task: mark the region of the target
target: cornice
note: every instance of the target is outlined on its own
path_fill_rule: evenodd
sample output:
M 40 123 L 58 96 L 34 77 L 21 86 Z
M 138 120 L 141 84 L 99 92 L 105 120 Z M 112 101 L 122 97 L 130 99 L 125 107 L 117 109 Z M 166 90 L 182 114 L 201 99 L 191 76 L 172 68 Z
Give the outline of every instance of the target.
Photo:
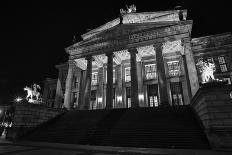
M 119 39 L 104 41 L 99 40 L 99 42 L 90 46 L 84 47 L 74 47 L 70 48 L 68 53 L 72 56 L 77 55 L 81 55 L 83 54 L 95 52 L 107 49 L 111 49 L 115 47 L 118 47 L 127 46 L 131 44 L 141 43 L 145 41 L 155 40 L 157 39 L 166 37 L 183 33 L 189 33 L 189 29 L 190 30 L 192 25 L 192 21 L 187 21 L 183 22 L 180 22 L 178 25 L 172 26 L 167 27 L 154 30 L 147 31 L 133 34 L 130 34 L 120 39 L 122 40 Z

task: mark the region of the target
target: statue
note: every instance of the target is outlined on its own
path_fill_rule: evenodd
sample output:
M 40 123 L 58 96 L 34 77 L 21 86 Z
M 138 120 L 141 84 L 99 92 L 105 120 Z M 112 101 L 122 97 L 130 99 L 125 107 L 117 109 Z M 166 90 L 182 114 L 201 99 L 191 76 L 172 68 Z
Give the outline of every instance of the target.
M 210 81 L 211 79 L 211 81 L 216 80 L 213 73 L 214 73 L 215 69 L 215 67 L 214 63 L 208 62 L 204 62 L 202 59 L 195 65 L 199 66 L 200 74 L 201 72 L 202 83 L 206 83 Z
M 39 85 L 35 84 L 34 83 L 33 88 L 27 87 L 27 86 L 23 89 L 28 92 L 27 93 L 26 100 L 27 98 L 28 102 L 33 103 L 38 103 L 42 102 L 42 100 L 40 92 L 39 93 L 37 89 L 41 89 L 41 87 Z M 37 97 L 36 98 L 34 101 L 33 96 Z
M 126 4 L 126 10 L 122 9 L 120 9 L 120 14 L 123 15 L 127 13 L 132 13 L 136 12 L 136 6 L 133 4 L 128 7 Z

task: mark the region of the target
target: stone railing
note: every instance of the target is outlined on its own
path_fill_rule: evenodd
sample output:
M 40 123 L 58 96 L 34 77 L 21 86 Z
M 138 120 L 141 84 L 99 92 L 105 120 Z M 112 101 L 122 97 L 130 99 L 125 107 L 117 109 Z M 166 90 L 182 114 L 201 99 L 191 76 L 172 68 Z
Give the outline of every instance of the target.
M 195 95 L 192 100 L 192 106 L 195 112 L 200 119 L 210 144 L 212 148 L 217 149 L 223 149 L 232 148 L 232 101 L 231 97 L 232 87 L 231 85 L 227 85 L 223 83 L 217 82 L 213 82 L 211 83 L 207 83 L 203 85 L 202 86 L 197 92 Z
M 15 110 L 12 127 L 8 129 L 7 135 L 7 139 L 12 140 L 18 139 L 19 138 L 28 132 L 42 124 L 56 117 L 57 117 L 65 112 L 65 110 L 61 109 L 48 108 L 48 107 L 41 105 L 32 104 L 28 103 L 20 103 L 15 106 Z

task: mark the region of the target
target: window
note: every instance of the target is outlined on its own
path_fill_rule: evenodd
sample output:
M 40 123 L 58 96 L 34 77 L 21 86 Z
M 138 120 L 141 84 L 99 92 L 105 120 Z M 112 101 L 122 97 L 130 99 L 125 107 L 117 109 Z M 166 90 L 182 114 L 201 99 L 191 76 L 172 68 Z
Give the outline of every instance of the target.
M 115 83 L 115 70 L 113 70 L 113 83 Z M 106 72 L 106 84 L 107 82 L 107 70 Z
M 115 83 L 115 70 L 113 70 L 113 83 Z
M 129 108 L 131 107 L 131 88 L 130 87 L 126 87 L 126 102 L 127 106 L 126 104 L 127 108 Z
M 93 72 L 95 73 L 92 73 L 92 83 L 90 84 L 94 85 L 97 85 L 97 77 L 98 73 L 97 72 Z
M 156 84 L 150 84 L 152 85 L 147 85 L 147 89 L 148 101 L 148 106 L 151 107 L 157 107 L 158 105 L 158 85 Z
M 170 85 L 171 87 L 172 101 L 172 105 L 183 105 L 183 101 L 182 88 L 181 82 L 173 82 L 169 83 L 172 85 Z
M 146 77 L 147 80 L 152 79 L 156 79 L 157 78 L 156 65 L 154 64 L 148 64 L 150 65 L 145 65 L 145 69 Z
M 179 61 L 169 61 L 171 62 L 167 62 L 169 75 L 170 76 L 172 77 L 180 75 L 180 68 Z
M 227 67 L 226 63 L 225 58 L 224 56 L 219 56 L 218 59 L 221 72 L 226 72 L 227 71 Z
M 131 81 L 130 68 L 131 67 L 127 67 L 126 69 L 125 67 L 125 82 L 130 82 Z

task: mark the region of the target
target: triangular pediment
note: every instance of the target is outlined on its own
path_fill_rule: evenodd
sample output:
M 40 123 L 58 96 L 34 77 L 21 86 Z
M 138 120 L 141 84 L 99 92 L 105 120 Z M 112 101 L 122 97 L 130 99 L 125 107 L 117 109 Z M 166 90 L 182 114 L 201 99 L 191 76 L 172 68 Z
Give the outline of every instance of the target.
M 157 30 L 161 28 L 177 25 L 179 23 L 175 21 L 169 22 L 168 20 L 167 22 L 149 23 L 140 23 L 124 24 L 120 24 L 108 29 L 101 32 L 93 36 L 74 45 L 75 46 L 87 46 L 91 44 L 93 44 L 97 42 L 104 41 L 115 40 L 124 39 L 129 36 L 129 35 L 147 31 Z
M 123 16 L 123 24 L 140 23 L 151 23 L 166 22 L 170 22 L 179 21 L 179 10 L 172 10 L 170 11 L 151 12 L 136 13 L 132 13 L 126 14 Z M 112 28 L 113 27 L 117 26 L 120 22 L 120 19 L 118 18 L 115 19 L 101 26 L 86 33 L 82 35 L 82 38 L 85 40 L 90 38 L 101 32 Z M 183 10 L 184 18 L 186 18 L 187 14 L 187 10 Z

